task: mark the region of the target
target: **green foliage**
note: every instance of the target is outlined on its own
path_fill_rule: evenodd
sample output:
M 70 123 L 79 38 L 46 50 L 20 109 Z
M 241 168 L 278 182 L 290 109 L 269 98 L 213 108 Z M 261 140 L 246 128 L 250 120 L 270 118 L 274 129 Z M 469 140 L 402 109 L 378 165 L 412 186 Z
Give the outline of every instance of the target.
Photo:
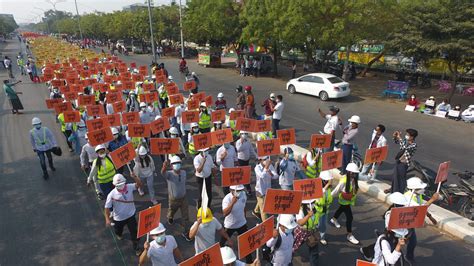
M 18 26 L 13 18 L 9 16 L 6 16 L 0 15 L 0 33 L 1 35 L 8 34 L 14 31 Z

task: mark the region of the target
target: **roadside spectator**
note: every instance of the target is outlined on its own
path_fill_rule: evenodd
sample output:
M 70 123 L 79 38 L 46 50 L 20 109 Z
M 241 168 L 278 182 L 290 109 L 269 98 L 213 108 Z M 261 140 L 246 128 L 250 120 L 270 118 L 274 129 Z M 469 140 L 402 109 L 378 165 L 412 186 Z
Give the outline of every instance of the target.
M 332 134 L 331 143 L 330 147 L 323 150 L 324 152 L 328 152 L 333 150 L 334 149 L 336 129 L 339 123 L 339 126 L 343 125 L 342 124 L 341 120 L 339 119 L 338 114 L 340 110 L 337 106 L 329 106 L 330 114 L 326 114 L 319 109 L 318 110 L 318 111 L 321 116 L 322 117 L 326 119 L 327 121 L 322 131 L 326 134 Z
M 297 62 L 293 61 L 291 69 L 292 69 L 292 78 L 293 80 L 296 76 L 296 63 Z
M 449 112 L 450 109 L 451 111 L 451 105 L 449 104 L 447 99 L 444 99 L 440 104 L 436 106 L 435 110 L 436 112 L 440 111 L 445 112 Z
M 462 120 L 469 123 L 474 121 L 474 105 L 470 105 L 467 109 L 462 112 L 461 117 Z
M 280 122 L 282 118 L 282 114 L 284 109 L 284 104 L 282 101 L 283 98 L 282 95 L 277 95 L 276 100 L 276 105 L 270 109 L 273 112 L 272 117 L 272 129 L 273 137 L 276 137 L 276 131 L 280 129 Z
M 14 77 L 12 71 L 12 63 L 11 59 L 7 56 L 5 56 L 5 58 L 3 62 L 4 65 L 8 72 L 9 78 L 13 79 Z
M 412 94 L 409 99 L 407 104 L 410 106 L 414 106 L 416 111 L 419 107 L 420 103 L 416 97 L 416 95 L 414 94 Z
M 382 147 L 387 145 L 387 141 L 383 134 L 385 131 L 385 126 L 381 124 L 377 125 L 372 134 L 371 142 L 370 143 L 369 148 L 377 148 Z M 373 163 L 364 165 L 359 177 L 360 180 L 365 180 L 369 183 L 373 182 L 377 175 L 377 171 L 381 163 Z
M 272 118 L 273 111 L 272 110 L 272 106 L 273 108 L 276 104 L 276 98 L 274 93 L 271 93 L 269 97 L 270 98 L 265 99 L 262 104 L 261 107 L 264 107 L 264 119 L 267 120 L 271 120 Z
M 435 109 L 436 103 L 435 98 L 434 96 L 430 96 L 425 102 L 425 107 L 423 113 L 426 114 L 433 114 Z

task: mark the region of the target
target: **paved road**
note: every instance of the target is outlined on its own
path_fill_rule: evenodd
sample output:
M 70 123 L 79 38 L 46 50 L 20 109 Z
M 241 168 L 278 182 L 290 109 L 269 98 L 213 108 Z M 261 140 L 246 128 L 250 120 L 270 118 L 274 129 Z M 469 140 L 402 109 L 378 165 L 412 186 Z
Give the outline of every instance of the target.
M 45 125 L 52 129 L 63 149 L 67 151 L 64 138 L 60 133 L 52 112 L 46 109 L 43 101 L 47 96 L 46 88 L 42 85 L 32 84 L 23 79 L 24 83 L 17 88 L 24 93 L 22 99 L 26 109 L 22 115 L 11 115 L 4 94 L 0 96 L 0 131 L 1 141 L 0 150 L 2 189 L 0 199 L 0 265 L 136 265 L 137 259 L 131 250 L 130 243 L 125 240 L 116 243 L 110 231 L 105 228 L 101 208 L 102 202 L 98 203 L 92 190 L 85 188 L 85 176 L 80 170 L 77 156 L 67 152 L 60 158 L 55 157 L 57 170 L 48 181 L 43 181 L 38 160 L 31 150 L 28 140 L 28 133 L 32 116 L 39 116 Z M 419 245 L 417 252 L 419 265 L 472 265 L 474 261 L 473 248 L 460 241 L 444 235 L 435 228 L 430 226 L 418 230 Z M 383 227 L 381 216 L 387 206 L 361 194 L 354 210 L 354 233 L 365 246 L 374 240 L 373 229 Z M 358 246 L 351 245 L 345 239 L 344 231 L 329 227 L 328 234 L 329 246 L 320 248 L 321 265 L 353 265 L 356 258 L 359 258 Z M 229 74 L 227 70 L 199 70 L 202 75 L 202 88 L 209 88 L 213 91 L 221 90 L 228 95 L 232 94 L 234 85 L 238 83 L 239 78 Z M 191 217 L 195 217 L 196 209 L 192 207 L 198 194 L 188 158 L 185 164 L 188 175 L 188 195 Z M 169 233 L 175 235 L 185 258 L 191 257 L 194 252 L 193 245 L 177 235 L 183 230 L 177 225 L 167 225 Z M 159 177 L 155 181 L 157 198 L 163 207 L 163 215 L 167 209 L 166 193 L 163 178 Z M 214 209 L 218 218 L 222 221 L 219 199 L 223 196 L 220 188 L 214 187 Z M 299 120 L 294 120 L 300 139 L 308 133 L 297 125 L 315 128 L 313 124 L 295 116 Z M 307 97 L 297 95 L 293 97 L 286 97 L 288 110 L 288 118 L 297 107 L 292 106 L 292 101 L 308 101 Z M 308 265 L 306 248 L 302 248 L 295 256 L 295 265 Z M 10 42 L 3 52 L 7 54 L 15 54 L 20 50 L 16 42 Z M 145 199 L 137 196 L 137 208 L 141 210 L 149 206 Z M 249 79 L 252 84 L 260 84 L 269 83 L 273 89 L 272 79 L 253 80 Z M 256 90 L 257 98 L 268 93 L 261 84 Z M 247 203 L 247 211 L 254 207 L 255 201 L 252 196 Z M 255 225 L 256 220 L 247 212 L 249 226 Z M 140 63 L 145 62 L 142 57 L 130 58 Z M 350 105 L 356 103 L 344 103 L 344 111 Z M 2 70 L 0 78 L 4 78 L 7 74 Z M 284 126 L 292 126 L 289 121 L 285 121 Z M 171 71 L 176 73 L 175 67 L 171 65 Z M 155 162 L 160 166 L 159 159 L 155 157 Z M 180 215 L 176 221 L 180 223 Z M 211 73 L 216 73 L 215 79 Z

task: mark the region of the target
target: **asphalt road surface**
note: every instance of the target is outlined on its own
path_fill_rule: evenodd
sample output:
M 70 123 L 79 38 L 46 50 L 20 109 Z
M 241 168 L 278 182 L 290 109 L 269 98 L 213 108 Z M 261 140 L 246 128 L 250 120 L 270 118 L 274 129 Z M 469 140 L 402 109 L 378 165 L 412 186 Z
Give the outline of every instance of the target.
M 0 265 L 136 265 L 138 260 L 131 248 L 128 231 L 125 229 L 125 240 L 116 241 L 110 229 L 106 228 L 102 212 L 103 201 L 98 202 L 93 191 L 85 186 L 86 176 L 80 169 L 78 156 L 68 152 L 65 139 L 61 134 L 52 112 L 46 109 L 44 101 L 48 96 L 46 86 L 33 83 L 15 73 L 24 82 L 16 87 L 24 93 L 21 97 L 25 109 L 22 115 L 12 115 L 4 93 L 0 97 L 0 132 L 1 140 L 0 151 L 2 191 L 0 197 Z M 366 147 L 370 137 L 369 133 L 378 122 L 385 123 L 389 132 L 411 126 L 420 129 L 418 159 L 433 165 L 448 159 L 452 160 L 454 169 L 463 169 L 471 165 L 468 156 L 472 146 L 472 128 L 468 125 L 422 117 L 410 113 L 406 114 L 390 104 L 351 97 L 346 100 L 337 102 L 345 120 L 354 113 L 362 116 L 361 135 L 358 140 L 360 147 Z M 296 127 L 299 145 L 307 145 L 310 134 L 322 129 L 324 121 L 316 115 L 315 109 L 326 106 L 331 103 L 320 103 L 317 98 L 300 95 L 290 95 L 285 91 L 281 81 L 265 78 L 242 78 L 229 70 L 199 68 L 191 61 L 190 68 L 198 73 L 201 79 L 201 88 L 214 95 L 221 90 L 232 105 L 235 85 L 252 84 L 258 102 L 272 91 L 283 94 L 286 108 L 282 123 L 284 127 Z M 430 225 L 418 230 L 417 265 L 472 265 L 474 261 L 473 248 L 462 241 L 449 237 Z M 35 116 L 41 117 L 44 125 L 52 129 L 64 152 L 63 156 L 54 158 L 57 171 L 51 174 L 48 181 L 43 180 L 37 156 L 32 152 L 28 134 L 31 127 L 31 119 Z M 383 229 L 382 215 L 387 206 L 361 194 L 354 209 L 354 234 L 365 246 L 375 240 L 373 229 Z M 328 246 L 320 247 L 320 265 L 353 265 L 359 257 L 359 246 L 349 244 L 345 238 L 345 230 L 328 226 Z M 167 208 L 167 193 L 164 179 L 159 175 L 154 182 L 158 201 L 162 204 L 162 221 L 168 229 L 168 234 L 174 235 L 185 259 L 194 255 L 193 242 L 187 242 L 179 235 L 184 230 L 178 225 L 182 219 L 178 213 L 174 225 L 167 225 L 165 215 Z M 196 212 L 194 200 L 198 194 L 189 157 L 184 163 L 188 176 L 188 199 L 191 220 L 195 217 Z M 223 222 L 221 208 L 222 190 L 214 185 L 213 209 L 217 218 Z M 309 265 L 307 248 L 303 246 L 295 255 L 294 265 Z M 13 56 L 21 50 L 17 41 L 9 41 L 2 53 Z M 179 82 L 184 79 L 177 71 L 177 59 L 165 60 L 169 70 Z M 248 227 L 254 226 L 257 221 L 249 214 L 255 203 L 255 198 L 250 196 L 247 205 Z M 146 197 L 136 196 L 136 204 L 138 211 L 151 206 Z M 124 59 L 144 64 L 150 61 L 146 56 L 131 56 Z M 386 164 L 383 174 L 390 175 L 393 161 Z M 0 76 L 3 81 L 7 75 L 2 68 Z M 156 157 L 157 170 L 162 166 L 160 160 Z M 340 217 L 340 223 L 344 226 L 344 217 Z

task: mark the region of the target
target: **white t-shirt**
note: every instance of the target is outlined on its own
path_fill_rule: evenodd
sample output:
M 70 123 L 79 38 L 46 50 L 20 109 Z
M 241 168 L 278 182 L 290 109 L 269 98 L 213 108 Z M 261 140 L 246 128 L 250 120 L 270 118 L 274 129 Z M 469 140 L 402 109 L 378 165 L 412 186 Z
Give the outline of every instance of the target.
M 327 122 L 326 123 L 323 130 L 325 134 L 330 134 L 333 130 L 335 131 L 337 127 L 338 121 L 339 120 L 337 115 L 333 116 L 328 114 L 329 115 L 326 115 Z
M 216 243 L 217 243 L 216 236 L 216 231 L 222 230 L 222 226 L 219 222 L 214 216 L 211 222 L 204 224 L 200 224 L 199 227 L 198 231 L 195 237 L 195 248 L 196 254 L 197 254 L 205 250 L 210 247 Z M 192 226 L 192 228 L 196 226 L 197 226 L 197 222 L 195 222 Z
M 272 118 L 275 119 L 281 120 L 282 116 L 282 111 L 283 113 L 284 106 L 283 102 L 278 102 L 274 108 L 274 112 L 273 113 Z
M 150 258 L 153 266 L 160 266 L 164 265 L 169 266 L 177 266 L 177 264 L 174 257 L 173 250 L 177 248 L 177 243 L 174 237 L 166 234 L 166 241 L 164 246 L 159 245 L 155 240 L 150 243 L 150 247 L 147 253 L 148 258 Z
M 243 226 L 247 223 L 245 216 L 245 207 L 247 198 L 245 193 L 241 193 L 241 196 L 233 206 L 231 212 L 225 217 L 224 222 L 224 227 L 228 229 L 237 229 Z M 222 209 L 225 209 L 231 204 L 233 196 L 234 197 L 232 193 L 228 193 L 223 199 L 222 204 Z
M 201 172 L 199 174 L 196 170 L 195 173 L 196 177 L 207 178 L 211 175 L 212 171 L 212 168 L 214 168 L 214 164 L 211 156 L 208 154 L 206 157 L 206 161 L 203 168 Z M 197 154 L 199 155 L 196 155 L 193 162 L 195 169 L 198 169 L 201 163 L 204 159 L 201 154 Z
M 292 249 L 294 241 L 294 237 L 293 234 L 286 235 L 285 233 L 280 230 L 282 229 L 278 229 L 280 235 L 282 240 L 280 247 L 274 251 L 274 255 L 272 261 L 272 265 L 280 266 L 284 266 L 289 265 L 292 261 L 292 257 L 293 253 Z M 277 238 L 272 238 L 265 243 L 269 247 L 274 247 L 277 241 Z
M 131 217 L 135 214 L 136 210 L 134 202 L 134 197 L 133 193 L 136 189 L 135 183 L 127 184 L 127 192 L 123 194 L 121 193 L 115 188 L 108 194 L 105 205 L 105 208 L 109 208 L 109 209 L 113 207 L 113 221 L 122 221 L 127 219 Z
M 279 185 L 293 186 L 293 181 L 295 177 L 296 172 L 300 170 L 300 169 L 297 163 L 293 160 L 287 160 L 287 168 L 281 174 L 279 178 Z
M 231 146 L 227 149 L 222 145 L 217 151 L 216 156 L 216 163 L 220 166 L 220 170 L 221 172 L 223 168 L 234 167 L 235 163 L 237 160 L 237 155 L 236 150 L 234 146 L 230 145 Z M 227 150 L 227 154 L 225 158 L 221 160 L 221 158 L 222 154 Z

